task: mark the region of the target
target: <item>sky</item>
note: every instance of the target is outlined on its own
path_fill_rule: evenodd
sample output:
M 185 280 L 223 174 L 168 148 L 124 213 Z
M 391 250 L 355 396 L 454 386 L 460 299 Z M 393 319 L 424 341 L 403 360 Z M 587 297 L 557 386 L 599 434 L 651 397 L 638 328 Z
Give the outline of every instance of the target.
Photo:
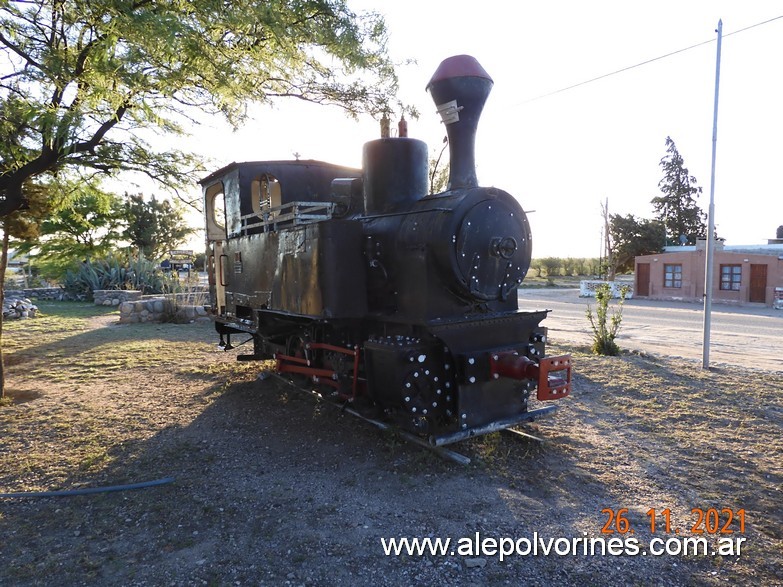
M 651 199 L 659 195 L 660 161 L 666 154 L 666 138 L 670 135 L 703 193 L 698 202 L 707 211 L 710 189 L 718 20 L 723 22 L 715 181 L 715 219 L 718 233 L 730 245 L 765 243 L 783 223 L 783 22 L 781 2 L 703 0 L 502 2 L 498 1 L 347 0 L 353 11 L 377 11 L 384 14 L 390 34 L 389 53 L 399 65 L 400 99 L 417 107 L 421 118 L 409 122 L 409 136 L 425 141 L 434 155 L 446 136 L 425 86 L 440 62 L 451 55 L 468 54 L 476 57 L 495 82 L 479 124 L 476 151 L 479 185 L 500 187 L 515 196 L 529 214 L 533 239 L 533 256 L 598 257 L 601 252 L 601 204 L 607 201 L 610 213 L 653 218 Z M 252 107 L 250 121 L 236 134 L 216 120 L 194 130 L 193 143 L 200 154 L 211 158 L 214 170 L 233 161 L 293 158 L 293 155 L 360 167 L 363 142 L 378 138 L 378 123 L 368 118 L 352 121 L 340 109 L 305 104 L 298 101 L 280 101 L 273 107 Z M 630 68 L 589 83 L 580 83 Z

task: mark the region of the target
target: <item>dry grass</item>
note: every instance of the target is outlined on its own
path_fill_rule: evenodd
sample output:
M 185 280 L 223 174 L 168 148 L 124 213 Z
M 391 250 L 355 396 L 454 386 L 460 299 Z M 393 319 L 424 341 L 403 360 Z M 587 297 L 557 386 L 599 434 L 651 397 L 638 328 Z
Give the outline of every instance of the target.
M 42 584 L 55 573 L 63 583 L 139 584 L 248 583 L 280 584 L 286 581 L 314 584 L 556 584 L 716 584 L 778 585 L 783 572 L 783 437 L 783 383 L 768 372 L 733 369 L 703 371 L 694 363 L 631 354 L 598 358 L 568 347 L 551 351 L 574 353 L 574 391 L 554 416 L 528 428 L 548 440 L 543 444 L 496 433 L 456 447 L 476 459 L 468 469 L 448 465 L 388 434 L 379 434 L 289 391 L 257 382 L 258 364 L 238 363 L 217 350 L 210 325 L 116 325 L 116 315 L 86 304 L 41 304 L 45 318 L 8 324 L 5 336 L 11 404 L 0 408 L 0 491 L 35 491 L 122 483 L 177 475 L 173 489 L 65 500 L 0 502 L 0 534 L 7 536 L 0 573 L 1 584 Z M 597 535 L 606 520 L 602 508 L 625 508 L 642 535 L 648 509 L 671 509 L 673 518 L 688 531 L 693 520 L 691 508 L 746 509 L 748 545 L 740 558 L 713 557 L 669 558 L 522 559 L 477 570 L 420 559 L 397 564 L 379 553 L 377 535 L 468 535 L 479 530 L 488 535 Z

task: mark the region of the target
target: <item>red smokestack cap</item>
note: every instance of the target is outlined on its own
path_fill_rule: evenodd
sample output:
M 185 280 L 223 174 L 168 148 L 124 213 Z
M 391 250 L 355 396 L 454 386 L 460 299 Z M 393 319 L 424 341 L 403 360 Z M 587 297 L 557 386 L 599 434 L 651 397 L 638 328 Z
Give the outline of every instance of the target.
M 429 91 L 431 85 L 436 82 L 447 79 L 462 77 L 478 77 L 493 81 L 493 80 L 474 57 L 467 55 L 456 55 L 443 60 L 431 78 L 425 89 Z

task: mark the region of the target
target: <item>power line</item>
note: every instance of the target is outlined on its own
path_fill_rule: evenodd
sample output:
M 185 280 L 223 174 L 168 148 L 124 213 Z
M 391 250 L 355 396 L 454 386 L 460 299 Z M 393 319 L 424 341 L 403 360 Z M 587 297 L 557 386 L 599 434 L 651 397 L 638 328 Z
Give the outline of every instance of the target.
M 514 105 L 520 105 L 529 103 L 567 91 L 575 88 L 601 80 L 666 58 L 715 42 L 715 39 L 710 39 L 648 60 L 608 73 L 541 95 L 517 103 Z M 727 34 L 723 35 L 724 38 L 733 35 L 764 25 L 783 18 L 783 15 L 761 22 L 757 23 Z

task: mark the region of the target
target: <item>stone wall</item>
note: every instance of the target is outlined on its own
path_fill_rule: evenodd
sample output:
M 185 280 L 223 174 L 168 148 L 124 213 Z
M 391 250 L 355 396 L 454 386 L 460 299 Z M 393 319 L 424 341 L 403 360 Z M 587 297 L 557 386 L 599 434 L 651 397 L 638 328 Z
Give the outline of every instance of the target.
M 49 288 L 37 288 L 15 289 L 9 289 L 5 290 L 5 297 L 8 299 L 12 298 L 17 299 L 27 299 L 50 300 L 60 300 L 64 299 L 64 291 L 58 287 L 51 287 Z
M 136 301 L 148 298 L 162 298 L 173 299 L 177 305 L 202 305 L 209 301 L 209 293 L 207 288 L 202 288 L 197 286 L 192 291 L 172 294 L 142 295 L 142 292 L 137 290 L 93 290 L 93 297 L 95 305 L 112 306 L 118 306 L 127 301 Z
M 144 296 L 140 299 L 135 301 L 124 301 L 119 304 L 120 316 L 120 323 L 167 322 L 186 323 L 198 321 L 212 321 L 203 305 L 182 305 L 169 298 L 161 296 Z
M 95 305 L 110 306 L 118 306 L 125 302 L 138 300 L 142 298 L 142 292 L 137 290 L 93 290 L 93 297 Z

